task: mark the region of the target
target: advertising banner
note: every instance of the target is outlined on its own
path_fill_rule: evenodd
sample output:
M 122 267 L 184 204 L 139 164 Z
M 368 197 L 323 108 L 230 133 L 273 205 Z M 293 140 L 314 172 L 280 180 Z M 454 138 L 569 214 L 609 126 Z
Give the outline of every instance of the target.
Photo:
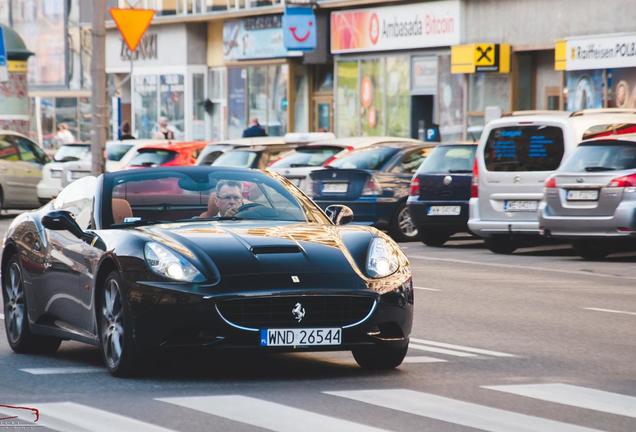
M 332 12 L 331 17 L 331 52 L 335 54 L 357 52 L 406 49 L 454 45 L 460 43 L 460 2 L 456 0 L 447 0 L 388 7 L 372 8 Z
M 636 33 L 630 34 L 621 34 L 567 39 L 565 42 L 565 48 L 563 54 L 565 58 L 564 66 L 565 70 L 584 70 L 613 68 L 636 67 Z M 560 59 L 563 65 L 562 59 L 557 58 L 557 63 Z
M 316 48 L 317 41 L 316 32 L 317 32 L 316 17 L 311 7 L 291 7 L 285 9 L 285 13 L 283 17 L 283 22 L 284 44 L 287 49 L 292 50 L 311 51 Z
M 241 60 L 271 58 L 277 58 L 295 56 L 301 56 L 303 52 L 297 51 L 288 51 L 284 43 L 281 15 L 271 15 L 267 16 L 255 17 L 239 20 L 226 21 L 223 28 L 224 56 L 224 60 Z

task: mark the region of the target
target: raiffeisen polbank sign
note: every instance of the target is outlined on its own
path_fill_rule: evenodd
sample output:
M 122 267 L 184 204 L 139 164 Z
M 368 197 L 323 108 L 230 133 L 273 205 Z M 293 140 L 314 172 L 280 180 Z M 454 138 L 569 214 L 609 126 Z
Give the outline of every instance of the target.
M 560 70 L 577 70 L 636 67 L 636 32 L 627 34 L 616 34 L 571 38 L 557 42 L 555 49 L 555 69 Z

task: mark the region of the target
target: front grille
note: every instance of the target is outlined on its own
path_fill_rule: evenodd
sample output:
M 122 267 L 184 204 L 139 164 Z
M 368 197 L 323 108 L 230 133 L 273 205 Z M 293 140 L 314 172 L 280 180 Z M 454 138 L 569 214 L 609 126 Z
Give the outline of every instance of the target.
M 224 301 L 217 303 L 217 307 L 222 316 L 232 324 L 253 329 L 285 327 L 347 327 L 362 320 L 371 312 L 375 302 L 374 298 L 366 296 L 328 296 L 284 296 L 237 299 Z M 300 310 L 304 309 L 304 316 L 300 322 L 295 317 L 293 310 L 299 302 Z

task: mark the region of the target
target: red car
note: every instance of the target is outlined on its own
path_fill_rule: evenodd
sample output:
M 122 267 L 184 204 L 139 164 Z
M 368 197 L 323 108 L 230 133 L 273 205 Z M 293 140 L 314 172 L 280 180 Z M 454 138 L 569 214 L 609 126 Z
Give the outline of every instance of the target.
M 141 147 L 137 150 L 137 154 L 133 157 L 125 168 L 142 168 L 164 166 L 188 166 L 195 165 L 197 157 L 201 151 L 206 147 L 207 143 L 202 141 L 184 142 L 175 142 L 169 141 L 165 143 L 149 144 Z

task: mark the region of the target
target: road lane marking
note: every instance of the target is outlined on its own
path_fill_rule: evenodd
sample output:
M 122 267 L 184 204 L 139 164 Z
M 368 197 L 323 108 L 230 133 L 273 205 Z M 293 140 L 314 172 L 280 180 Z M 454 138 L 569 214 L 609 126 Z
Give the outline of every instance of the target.
M 442 291 L 439 289 L 425 287 L 421 287 L 415 286 L 412 288 L 420 290 L 435 291 Z
M 105 373 L 105 369 L 97 367 L 51 367 L 49 368 L 27 368 L 19 369 L 20 371 L 35 375 L 44 375 L 67 374 L 90 373 L 98 373 L 100 372 Z
M 593 308 L 589 307 L 591 308 L 584 308 L 582 309 L 588 310 L 602 312 L 631 315 L 636 315 L 636 312 L 623 311 L 617 310 L 607 309 L 597 308 Z
M 433 347 L 410 343 L 409 346 L 410 349 L 415 349 L 423 351 L 431 352 L 459 357 L 477 357 L 477 355 L 475 354 L 453 350 L 443 348 Z
M 357 401 L 414 415 L 443 421 L 489 432 L 508 432 L 512 431 L 535 432 L 598 432 L 597 430 L 575 425 L 471 403 L 407 389 L 382 389 L 378 390 L 332 391 L 324 393 Z
M 485 388 L 513 394 L 546 401 L 587 409 L 636 418 L 636 397 L 577 386 L 559 383 L 549 383 L 545 384 L 511 385 L 489 386 L 482 386 Z
M 424 356 L 406 356 L 403 361 L 403 363 L 432 363 L 447 362 L 447 360 L 432 357 Z
M 326 432 L 356 431 L 373 432 L 380 432 L 380 429 L 354 422 L 308 411 L 256 398 L 238 395 L 221 395 L 219 396 L 207 396 L 160 398 L 156 400 L 191 409 L 261 428 L 279 432 L 298 432 L 298 430 L 318 430 Z
M 495 357 L 518 357 L 512 354 L 500 352 L 465 346 L 451 344 L 422 339 L 412 338 L 411 336 L 410 341 L 415 342 L 418 344 L 431 345 L 431 346 L 454 349 L 473 353 L 487 355 Z
M 61 402 L 57 403 L 23 403 L 19 405 L 33 407 L 38 409 L 40 413 L 39 422 L 30 424 L 46 427 L 57 431 L 72 432 L 101 432 L 124 431 L 147 432 L 174 432 L 173 430 L 162 427 L 117 414 L 70 402 Z M 19 416 L 30 416 L 30 418 L 23 417 L 29 422 L 33 422 L 33 414 L 19 414 Z
M 554 269 L 542 267 L 517 265 L 511 264 L 496 263 L 454 259 L 417 255 L 413 255 L 407 257 L 410 259 L 417 259 L 463 264 L 503 268 L 518 269 L 536 271 L 554 272 L 558 273 L 578 275 L 602 277 L 608 277 L 621 279 L 636 280 L 636 276 L 625 276 L 602 273 L 590 272 L 578 270 L 570 270 Z

